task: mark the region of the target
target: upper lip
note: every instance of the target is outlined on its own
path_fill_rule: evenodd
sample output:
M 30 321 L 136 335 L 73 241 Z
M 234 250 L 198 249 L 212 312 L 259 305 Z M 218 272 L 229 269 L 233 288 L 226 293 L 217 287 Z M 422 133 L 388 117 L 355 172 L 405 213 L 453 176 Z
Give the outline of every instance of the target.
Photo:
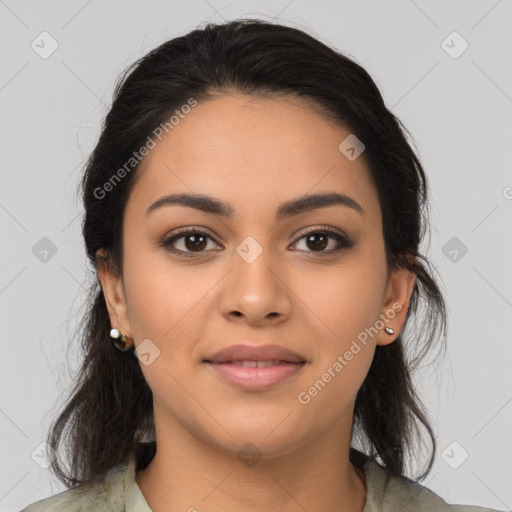
M 223 363 L 231 361 L 260 361 L 281 360 L 296 363 L 301 363 L 306 361 L 300 354 L 279 345 L 272 344 L 261 346 L 254 346 L 243 344 L 238 344 L 227 347 L 216 352 L 205 359 L 206 362 L 219 363 Z

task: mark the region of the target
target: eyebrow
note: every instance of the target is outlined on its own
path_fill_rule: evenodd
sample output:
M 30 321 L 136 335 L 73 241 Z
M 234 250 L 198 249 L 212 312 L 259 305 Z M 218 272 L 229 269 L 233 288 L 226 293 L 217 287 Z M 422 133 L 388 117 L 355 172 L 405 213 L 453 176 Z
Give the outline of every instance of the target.
M 336 205 L 341 205 L 352 209 L 364 216 L 364 211 L 360 204 L 350 197 L 342 193 L 332 192 L 304 196 L 282 203 L 278 208 L 276 214 L 276 220 L 281 220 L 284 218 L 294 216 L 309 211 Z M 181 205 L 197 209 L 204 212 L 223 216 L 228 218 L 232 218 L 234 210 L 232 205 L 220 201 L 208 195 L 200 194 L 181 193 L 163 196 L 153 203 L 146 211 L 146 215 L 165 206 L 176 205 Z

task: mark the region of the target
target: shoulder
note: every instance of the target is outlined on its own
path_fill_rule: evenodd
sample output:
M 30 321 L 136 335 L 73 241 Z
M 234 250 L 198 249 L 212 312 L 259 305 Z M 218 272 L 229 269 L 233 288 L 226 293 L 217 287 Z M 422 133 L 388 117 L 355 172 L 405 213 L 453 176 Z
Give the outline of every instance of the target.
M 501 512 L 496 510 L 477 506 L 449 504 L 431 490 L 404 476 L 394 477 L 386 469 L 374 460 L 369 460 L 363 465 L 367 482 L 367 501 L 363 512 L 485 512 Z
M 20 512 L 86 512 L 90 511 L 99 512 L 111 512 L 124 511 L 125 507 L 124 485 L 124 478 L 127 468 L 127 463 L 120 463 L 110 469 L 103 480 L 85 489 L 81 487 L 70 488 L 62 492 L 33 503 L 26 507 Z

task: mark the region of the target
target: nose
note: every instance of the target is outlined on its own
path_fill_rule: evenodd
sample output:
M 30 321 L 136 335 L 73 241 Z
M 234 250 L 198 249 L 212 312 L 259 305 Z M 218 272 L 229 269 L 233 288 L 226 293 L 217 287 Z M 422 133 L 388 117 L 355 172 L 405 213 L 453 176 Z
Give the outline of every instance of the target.
M 286 320 L 290 316 L 292 305 L 292 293 L 287 282 L 287 276 L 282 266 L 278 266 L 275 261 L 271 261 L 270 252 L 264 250 L 254 261 L 249 262 L 236 254 L 233 259 L 233 267 L 226 277 L 220 303 L 221 311 L 224 317 L 232 322 L 245 323 L 252 326 L 276 325 Z

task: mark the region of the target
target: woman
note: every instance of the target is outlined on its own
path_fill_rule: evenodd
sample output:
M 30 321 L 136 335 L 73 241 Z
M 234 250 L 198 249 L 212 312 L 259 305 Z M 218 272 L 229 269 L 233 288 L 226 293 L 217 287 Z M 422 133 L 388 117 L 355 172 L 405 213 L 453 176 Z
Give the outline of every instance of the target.
M 120 79 L 100 139 L 88 162 L 82 184 L 85 209 L 83 232 L 88 254 L 97 277 L 84 323 L 84 364 L 67 406 L 53 425 L 47 442 L 56 450 L 65 440 L 72 463 L 68 471 L 55 459 L 51 469 L 70 489 L 27 507 L 26 512 L 43 510 L 212 511 L 334 510 L 343 512 L 491 510 L 477 507 L 451 505 L 419 483 L 431 469 L 436 451 L 434 435 L 411 380 L 411 370 L 446 332 L 446 307 L 427 260 L 418 250 L 427 223 L 427 181 L 420 162 L 406 140 L 400 123 L 386 107 L 374 82 L 362 67 L 300 30 L 257 20 L 239 20 L 200 29 L 162 44 L 129 68 Z M 416 480 L 406 476 L 406 462 L 418 452 L 419 425 L 433 441 L 427 468 Z M 416 319 L 420 329 L 405 336 L 404 329 Z M 422 299 L 427 313 L 420 319 Z

